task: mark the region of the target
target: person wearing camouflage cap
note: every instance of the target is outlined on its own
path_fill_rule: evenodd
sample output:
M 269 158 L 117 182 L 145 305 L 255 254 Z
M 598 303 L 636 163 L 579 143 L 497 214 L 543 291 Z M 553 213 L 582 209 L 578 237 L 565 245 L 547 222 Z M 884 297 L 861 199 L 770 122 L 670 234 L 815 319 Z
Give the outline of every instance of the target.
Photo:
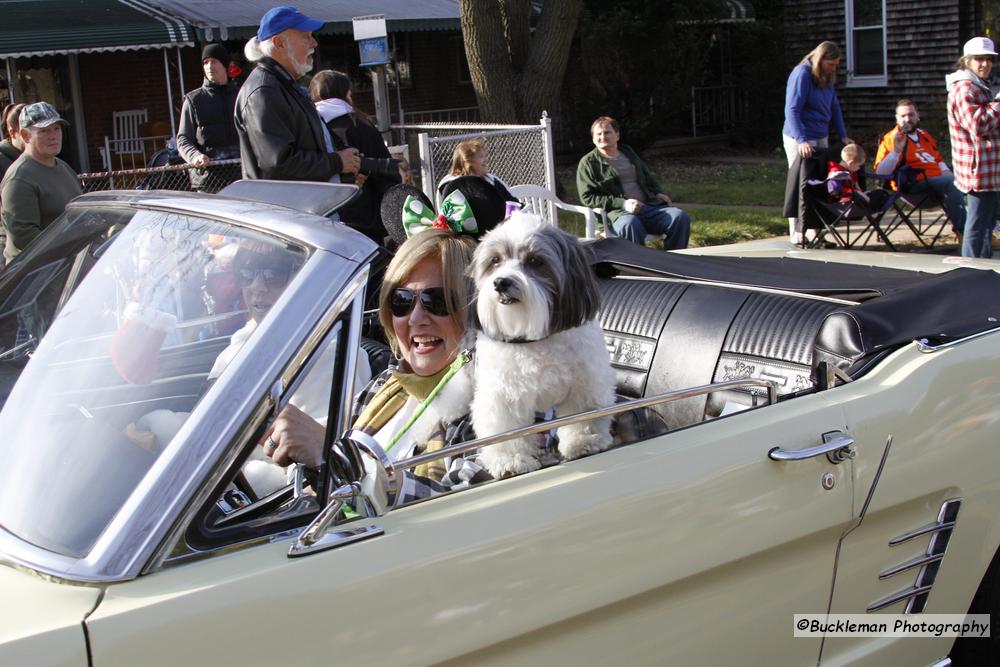
M 70 200 L 82 193 L 77 174 L 68 164 L 57 157 L 62 148 L 63 128 L 69 125 L 48 102 L 36 102 L 21 109 L 19 133 L 24 144 L 24 152 L 7 171 L 0 186 L 0 217 L 7 235 L 4 257 L 9 262 L 27 246 L 39 233 L 61 214 Z

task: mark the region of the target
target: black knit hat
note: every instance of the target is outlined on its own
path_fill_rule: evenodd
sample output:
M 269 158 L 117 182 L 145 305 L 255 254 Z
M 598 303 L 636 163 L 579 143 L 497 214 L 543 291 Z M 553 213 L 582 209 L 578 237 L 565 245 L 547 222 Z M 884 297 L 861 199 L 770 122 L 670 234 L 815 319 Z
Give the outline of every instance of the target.
M 203 49 L 201 58 L 203 63 L 204 59 L 214 58 L 220 61 L 225 68 L 230 64 L 230 58 L 228 50 L 221 44 L 215 43 L 206 45 Z

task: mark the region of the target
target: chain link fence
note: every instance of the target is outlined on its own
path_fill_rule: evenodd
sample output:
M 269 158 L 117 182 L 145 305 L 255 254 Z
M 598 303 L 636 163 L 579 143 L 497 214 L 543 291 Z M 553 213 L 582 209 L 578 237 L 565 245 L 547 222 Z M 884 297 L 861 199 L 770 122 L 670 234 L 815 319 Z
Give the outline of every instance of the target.
M 155 167 L 119 170 L 81 174 L 79 178 L 84 193 L 88 192 L 110 190 L 165 190 L 188 191 L 196 190 L 209 193 L 214 193 L 241 177 L 240 159 L 213 161 L 204 169 L 197 169 L 185 163 Z M 192 176 L 198 187 L 192 187 Z
M 479 139 L 484 142 L 488 156 L 489 171 L 502 179 L 509 185 L 531 184 L 540 185 L 555 193 L 555 167 L 553 150 L 551 120 L 543 115 L 538 125 L 507 125 L 472 123 L 459 124 L 449 123 L 428 123 L 417 125 L 396 125 L 391 128 L 401 133 L 410 148 L 410 154 L 418 156 L 417 163 L 412 165 L 415 177 L 419 174 L 419 186 L 431 201 L 437 202 L 437 186 L 441 179 L 449 173 L 455 147 L 462 141 L 468 139 Z

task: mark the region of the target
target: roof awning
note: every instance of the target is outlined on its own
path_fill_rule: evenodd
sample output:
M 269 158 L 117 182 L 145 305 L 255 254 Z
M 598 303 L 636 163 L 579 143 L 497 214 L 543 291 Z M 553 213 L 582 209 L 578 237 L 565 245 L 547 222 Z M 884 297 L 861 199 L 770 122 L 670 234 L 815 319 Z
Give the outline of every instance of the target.
M 459 9 L 458 0 L 372 0 L 361 3 L 356 0 L 297 0 L 294 4 L 304 14 L 327 22 L 318 34 L 353 34 L 352 18 L 360 15 L 385 14 L 388 32 L 400 32 L 438 30 L 460 30 Z M 235 39 L 247 39 L 255 35 L 261 17 L 278 3 L 273 0 L 216 0 L 209 2 L 198 0 L 148 0 L 197 27 L 203 41 Z
M 195 31 L 190 25 L 145 0 L 14 0 L 0 3 L 4 19 L 0 25 L 0 57 L 14 57 L 146 49 L 194 45 Z

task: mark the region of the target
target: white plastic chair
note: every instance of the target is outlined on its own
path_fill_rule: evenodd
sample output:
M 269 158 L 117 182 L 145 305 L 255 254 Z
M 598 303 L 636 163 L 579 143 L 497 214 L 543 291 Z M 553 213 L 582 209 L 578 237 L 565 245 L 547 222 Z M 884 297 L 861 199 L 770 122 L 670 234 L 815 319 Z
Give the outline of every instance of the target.
M 113 153 L 143 153 L 143 148 L 139 132 L 140 125 L 148 121 L 148 114 L 147 109 L 135 109 L 113 112 L 113 138 L 114 142 Z
M 597 237 L 597 228 L 595 210 L 585 206 L 575 205 L 564 202 L 548 189 L 534 184 L 523 184 L 511 187 L 510 192 L 522 202 L 525 210 L 529 210 L 539 215 L 552 225 L 556 224 L 554 207 L 583 215 L 585 219 L 586 238 L 592 239 Z

